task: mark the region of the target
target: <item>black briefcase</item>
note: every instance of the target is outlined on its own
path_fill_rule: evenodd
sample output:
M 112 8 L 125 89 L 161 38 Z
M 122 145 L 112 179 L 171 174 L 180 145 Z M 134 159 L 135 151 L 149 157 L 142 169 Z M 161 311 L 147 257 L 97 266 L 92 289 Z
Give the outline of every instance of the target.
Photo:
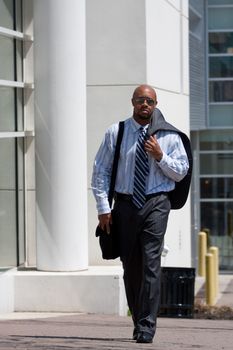
M 97 236 L 95 237 L 99 237 L 99 243 L 101 250 L 102 254 L 102 258 L 106 260 L 115 259 L 119 257 L 120 256 L 119 241 L 119 237 L 117 231 L 116 225 L 112 224 L 110 226 L 110 233 L 108 233 L 104 230 L 101 229 L 100 226 L 97 226 L 95 235 Z M 113 219 L 113 214 L 112 217 Z

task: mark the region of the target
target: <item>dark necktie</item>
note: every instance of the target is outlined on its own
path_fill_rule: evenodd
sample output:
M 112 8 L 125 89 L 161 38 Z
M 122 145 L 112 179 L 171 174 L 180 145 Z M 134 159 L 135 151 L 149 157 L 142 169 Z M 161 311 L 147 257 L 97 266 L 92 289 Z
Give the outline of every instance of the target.
M 145 189 L 146 191 L 146 178 L 148 174 L 149 170 L 148 158 L 147 154 L 144 149 L 144 147 L 146 132 L 145 128 L 141 127 L 140 127 L 139 131 L 139 135 L 136 148 L 135 161 L 134 183 L 133 194 L 133 203 L 140 209 L 144 204 L 146 200 Z

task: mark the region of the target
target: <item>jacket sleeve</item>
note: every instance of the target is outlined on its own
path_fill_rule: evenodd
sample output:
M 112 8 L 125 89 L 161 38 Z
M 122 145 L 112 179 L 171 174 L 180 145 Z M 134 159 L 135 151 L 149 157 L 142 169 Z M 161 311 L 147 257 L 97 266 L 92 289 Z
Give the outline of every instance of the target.
M 166 176 L 176 182 L 180 181 L 184 178 L 188 171 L 189 167 L 189 163 L 187 155 L 181 138 L 178 133 L 173 132 L 171 133 L 167 133 L 160 139 L 158 139 L 163 152 L 163 156 L 160 162 L 156 162 L 164 174 Z M 162 141 L 166 139 L 166 143 Z M 165 148 L 163 144 L 167 146 Z

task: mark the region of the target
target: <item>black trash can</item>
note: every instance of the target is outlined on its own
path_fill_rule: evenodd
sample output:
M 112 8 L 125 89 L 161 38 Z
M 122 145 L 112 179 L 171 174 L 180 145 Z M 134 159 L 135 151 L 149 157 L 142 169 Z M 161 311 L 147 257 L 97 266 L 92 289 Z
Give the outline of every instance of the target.
M 163 317 L 189 318 L 193 318 L 194 314 L 194 299 L 195 277 L 195 268 L 169 267 L 162 267 L 161 276 L 161 292 L 159 313 L 158 316 Z

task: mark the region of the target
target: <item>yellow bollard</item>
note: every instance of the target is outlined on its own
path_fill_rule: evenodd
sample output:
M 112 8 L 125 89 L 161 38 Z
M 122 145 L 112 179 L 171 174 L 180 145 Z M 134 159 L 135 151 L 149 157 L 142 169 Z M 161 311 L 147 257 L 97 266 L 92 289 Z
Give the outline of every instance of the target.
M 214 269 L 215 291 L 215 297 L 217 297 L 219 290 L 219 251 L 218 247 L 213 246 L 209 248 L 209 253 L 212 254 L 213 254 L 214 260 Z
M 209 228 L 202 228 L 202 232 L 205 232 L 207 236 L 207 247 L 208 249 L 211 245 L 210 230 Z
M 206 253 L 206 283 L 205 287 L 206 291 L 206 301 L 207 305 L 212 306 L 215 304 L 215 288 L 214 273 L 215 275 L 214 259 L 213 254 L 208 253 L 207 255 Z
M 205 263 L 205 258 L 207 251 L 207 236 L 206 232 L 199 232 L 198 237 L 198 275 L 204 277 L 205 277 L 206 268 Z
M 216 284 L 217 280 L 216 275 L 216 257 L 215 250 L 210 247 L 208 251 L 208 253 L 212 255 L 213 257 L 213 274 L 211 278 L 212 278 L 212 287 L 213 291 L 214 299 L 216 298 Z

